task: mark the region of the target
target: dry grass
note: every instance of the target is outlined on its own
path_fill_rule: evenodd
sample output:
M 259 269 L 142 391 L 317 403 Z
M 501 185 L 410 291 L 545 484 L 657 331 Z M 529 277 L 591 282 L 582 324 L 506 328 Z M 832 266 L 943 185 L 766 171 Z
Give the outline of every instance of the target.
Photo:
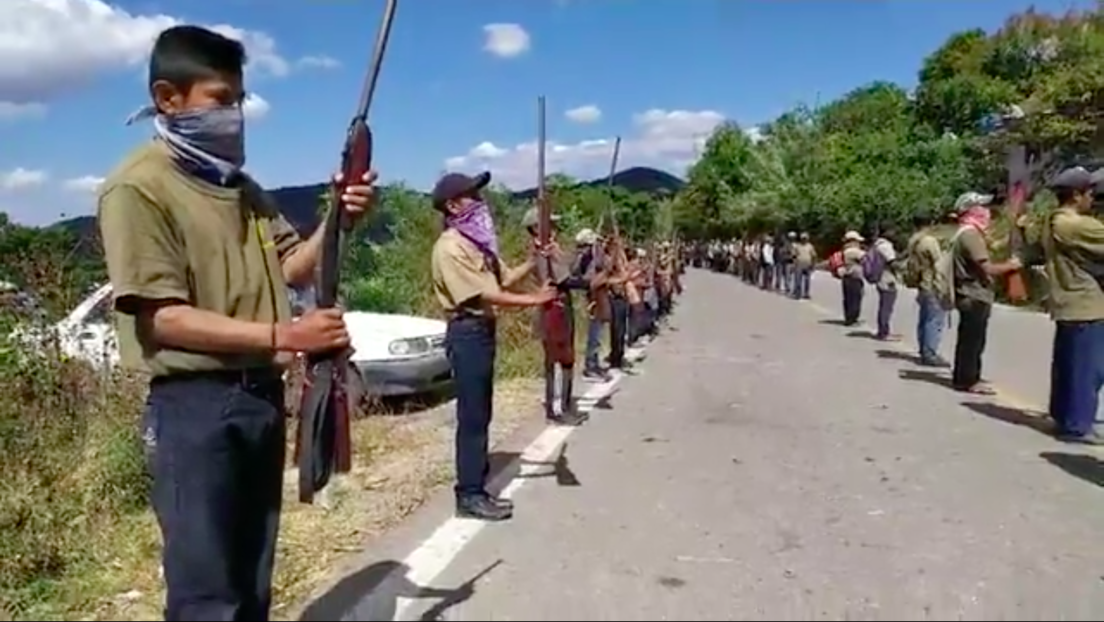
M 363 550 L 376 537 L 408 516 L 451 480 L 453 406 L 451 402 L 421 413 L 365 418 L 354 423 L 355 470 L 330 487 L 319 503 L 309 506 L 298 503 L 294 477 L 288 477 L 275 583 L 274 618 L 291 620 L 305 604 L 305 599 L 327 581 L 345 557 Z M 116 548 L 96 578 L 85 584 L 87 596 L 72 600 L 63 615 L 66 619 L 118 620 L 147 620 L 159 618 L 163 592 L 158 570 L 159 535 L 151 514 L 144 512 L 128 521 L 111 539 Z M 500 382 L 496 390 L 496 415 L 492 436 L 496 443 L 519 427 L 526 419 L 540 415 L 536 384 L 525 379 Z M 101 596 L 95 603 L 88 599 L 97 591 Z

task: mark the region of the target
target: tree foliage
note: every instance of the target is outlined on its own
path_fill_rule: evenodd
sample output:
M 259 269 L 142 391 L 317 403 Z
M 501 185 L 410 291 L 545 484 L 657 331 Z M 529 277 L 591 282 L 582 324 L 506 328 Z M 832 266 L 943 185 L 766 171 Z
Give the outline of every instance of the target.
M 746 233 L 772 233 L 785 229 L 803 229 L 833 242 L 846 230 L 906 229 L 915 213 L 945 213 L 956 195 L 970 189 L 987 191 L 1004 182 L 1003 155 L 1008 145 L 1019 141 L 1054 156 L 1054 164 L 1097 159 L 1102 142 L 1101 111 L 1104 106 L 1104 10 L 1100 8 L 1054 15 L 1030 11 L 1012 16 L 993 34 L 976 29 L 956 33 L 922 62 L 914 92 L 883 81 L 862 86 L 813 111 L 801 105 L 759 128 L 755 139 L 734 123 L 722 125 L 710 137 L 700 160 L 691 167 L 687 186 L 674 201 L 675 227 L 687 236 L 701 238 L 728 237 Z M 1008 122 L 1008 116 L 1023 113 L 1017 122 Z

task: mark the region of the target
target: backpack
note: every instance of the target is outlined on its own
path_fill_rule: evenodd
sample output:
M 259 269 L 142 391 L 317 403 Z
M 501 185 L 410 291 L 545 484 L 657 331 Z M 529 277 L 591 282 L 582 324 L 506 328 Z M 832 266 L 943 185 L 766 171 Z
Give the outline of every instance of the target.
M 922 269 L 917 254 L 917 248 L 924 236 L 929 234 L 925 234 L 912 239 L 906 251 L 906 258 L 901 277 L 904 285 L 910 288 L 916 288 L 920 286 Z
M 877 249 L 876 243 L 868 249 L 861 259 L 861 264 L 863 276 L 866 281 L 871 284 L 876 284 L 881 280 L 886 268 L 886 263 L 884 255 Z
M 935 271 L 934 293 L 938 302 L 943 309 L 948 311 L 954 309 L 956 304 L 954 267 L 957 251 L 958 239 L 968 227 L 962 226 L 956 232 L 950 242 L 949 249 L 941 257 Z
M 828 262 L 827 264 L 829 272 L 836 278 L 841 278 L 841 271 L 844 266 L 844 259 L 842 250 L 832 253 L 828 258 Z

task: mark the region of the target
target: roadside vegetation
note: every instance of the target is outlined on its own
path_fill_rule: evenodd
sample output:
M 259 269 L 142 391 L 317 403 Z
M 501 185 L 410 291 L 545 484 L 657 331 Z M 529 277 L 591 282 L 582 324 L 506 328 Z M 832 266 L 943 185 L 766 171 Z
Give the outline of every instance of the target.
M 567 233 L 616 219 L 625 237 L 641 241 L 677 234 L 686 239 L 711 239 L 792 229 L 809 230 L 827 253 L 846 229 L 907 231 L 916 213 L 944 214 L 961 191 L 994 189 L 1003 182 L 1003 153 L 1009 143 L 1021 140 L 1056 156 L 1055 163 L 1090 162 L 1098 155 L 1104 92 L 1104 14 L 1096 10 L 1060 16 L 1030 13 L 1013 16 L 999 32 L 966 31 L 954 35 L 922 63 L 915 92 L 882 81 L 862 86 L 834 101 L 794 109 L 757 128 L 757 138 L 733 122 L 717 128 L 688 174 L 686 188 L 670 197 L 607 191 L 556 175 L 549 180 L 551 194 Z M 144 379 L 65 360 L 53 344 L 34 351 L 0 336 L 0 613 L 0 619 L 147 619 L 158 614 L 158 535 L 147 507 L 149 480 L 144 468 L 137 422 L 144 398 Z M 383 481 L 367 476 L 387 460 L 418 464 L 448 419 L 420 421 L 418 431 L 377 417 L 357 421 L 357 490 L 387 489 L 394 512 L 371 529 L 355 526 L 358 514 L 343 515 L 341 521 L 320 519 L 327 509 L 289 509 L 277 578 L 279 603 L 288 611 L 321 580 L 320 570 L 301 561 L 318 540 L 303 536 L 342 525 L 349 549 L 413 508 L 448 472 L 438 455 L 432 465 L 407 468 L 405 476 Z M 388 222 L 386 240 L 370 243 L 360 229 L 349 243 L 343 288 L 349 308 L 432 316 L 439 315 L 429 286 L 428 255 L 441 223 L 424 196 L 404 186 L 388 187 L 375 217 Z M 0 277 L 36 297 L 34 309 L 0 298 L 0 335 L 9 335 L 16 327 L 49 326 L 105 278 L 97 244 L 63 228 L 21 228 L 0 215 Z M 503 320 L 499 373 L 504 384 L 533 376 L 540 356 L 529 314 L 515 313 Z M 500 189 L 492 193 L 506 258 L 515 263 L 525 256 L 525 238 L 517 223 L 527 206 Z M 1019 105 L 1025 119 L 1015 127 L 994 133 L 986 118 Z M 994 247 L 1002 248 L 1005 222 L 992 233 Z M 1035 217 L 1049 205 L 1042 193 L 1032 205 Z

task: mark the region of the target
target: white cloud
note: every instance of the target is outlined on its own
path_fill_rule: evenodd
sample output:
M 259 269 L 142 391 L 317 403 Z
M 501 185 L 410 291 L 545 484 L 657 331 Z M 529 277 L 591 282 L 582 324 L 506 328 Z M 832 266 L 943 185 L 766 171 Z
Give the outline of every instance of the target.
M 12 170 L 4 172 L 0 172 L 0 190 L 11 191 L 15 191 L 27 189 L 40 186 L 46 182 L 48 178 L 47 172 L 40 170 L 32 170 L 21 167 L 18 167 Z
M 41 104 L 81 88 L 102 75 L 146 63 L 153 40 L 163 29 L 182 23 L 178 18 L 164 14 L 136 14 L 102 0 L 1 0 L 0 5 L 0 101 L 12 105 Z M 293 65 L 279 53 L 275 40 L 264 33 L 223 24 L 210 26 L 214 31 L 239 40 L 246 46 L 250 59 L 250 70 L 276 76 L 288 75 Z M 317 66 L 317 60 L 304 60 L 304 66 Z
M 103 177 L 88 175 L 81 177 L 65 180 L 62 185 L 66 190 L 71 191 L 76 193 L 87 194 L 93 193 L 97 191 L 104 181 Z
M 19 104 L 8 102 L 0 101 L 0 121 L 13 120 L 18 118 L 39 117 L 43 116 L 47 109 L 44 105 L 35 103 Z
M 339 67 L 340 63 L 337 59 L 324 55 L 309 55 L 301 58 L 296 62 L 297 67 L 308 68 L 333 69 Z
M 682 174 L 687 166 L 695 160 L 709 135 L 726 118 L 719 112 L 710 110 L 698 111 L 653 109 L 633 116 L 634 132 L 622 139 L 619 167 L 649 166 Z M 485 140 L 462 156 L 451 157 L 444 163 L 447 169 L 473 172 L 490 169 L 496 181 L 514 189 L 521 189 L 535 186 L 537 146 L 535 141 L 524 143 L 511 148 L 504 148 Z M 615 139 L 610 137 L 586 140 L 577 143 L 563 144 L 548 140 L 546 164 L 549 173 L 563 173 L 582 179 L 598 178 L 607 175 Z
M 762 130 L 757 126 L 751 126 L 744 130 L 747 136 L 754 142 L 758 142 L 764 139 L 764 135 L 762 134 Z
M 266 116 L 271 108 L 269 102 L 258 95 L 254 93 L 249 93 L 243 103 L 242 108 L 245 118 L 252 120 L 258 120 Z
M 517 56 L 529 50 L 531 46 L 530 35 L 521 25 L 510 23 L 486 24 L 483 28 L 485 36 L 484 50 L 503 58 L 509 58 Z
M 565 111 L 565 117 L 573 122 L 586 124 L 596 122 L 601 119 L 602 113 L 601 109 L 594 105 L 585 105 Z

